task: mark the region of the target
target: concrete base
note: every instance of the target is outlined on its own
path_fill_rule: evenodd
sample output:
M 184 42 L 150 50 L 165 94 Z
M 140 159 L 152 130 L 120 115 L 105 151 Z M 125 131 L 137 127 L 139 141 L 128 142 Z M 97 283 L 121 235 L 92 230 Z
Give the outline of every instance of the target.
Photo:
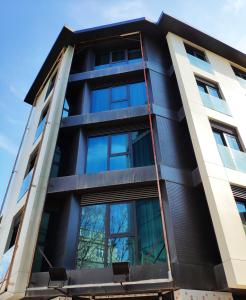
M 177 300 L 233 300 L 233 297 L 231 293 L 225 292 L 221 292 L 207 291 L 195 290 L 181 289 L 174 292 L 174 299 Z

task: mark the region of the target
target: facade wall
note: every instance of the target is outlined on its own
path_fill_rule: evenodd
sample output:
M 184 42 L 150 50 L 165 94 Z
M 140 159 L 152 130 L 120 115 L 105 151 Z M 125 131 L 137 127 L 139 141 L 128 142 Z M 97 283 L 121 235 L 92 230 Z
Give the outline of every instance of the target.
M 196 157 L 211 215 L 219 247 L 228 285 L 231 288 L 245 288 L 246 278 L 245 267 L 246 251 L 246 238 L 231 189 L 230 184 L 245 186 L 245 173 L 225 168 L 222 163 L 212 132 L 209 120 L 215 120 L 222 123 L 236 126 L 243 142 L 245 143 L 245 127 L 243 121 L 242 113 L 239 114 L 239 107 L 243 107 L 244 96 L 245 90 L 241 87 L 234 74 L 228 61 L 206 50 L 205 51 L 213 70 L 213 74 L 204 71 L 190 64 L 184 47 L 184 43 L 183 39 L 169 32 L 167 38 L 180 91 Z M 195 79 L 194 74 L 213 81 L 218 82 L 228 104 L 232 112 L 232 118 L 223 114 L 204 107 L 199 94 Z

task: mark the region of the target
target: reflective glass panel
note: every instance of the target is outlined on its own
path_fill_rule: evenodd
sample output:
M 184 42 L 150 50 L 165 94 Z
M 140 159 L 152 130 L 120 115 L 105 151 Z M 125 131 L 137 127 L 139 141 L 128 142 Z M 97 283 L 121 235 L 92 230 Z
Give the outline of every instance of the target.
M 219 132 L 215 131 L 213 131 L 214 136 L 217 144 L 220 145 L 224 145 L 224 142 L 222 136 Z
M 131 231 L 132 227 L 132 203 L 130 202 L 126 203 L 114 204 L 110 206 L 110 233 L 113 234 L 126 233 Z
M 226 136 L 227 141 L 229 145 L 228 146 L 233 149 L 240 151 L 240 147 L 238 142 L 237 137 L 234 136 L 230 134 L 225 134 Z
M 207 87 L 209 91 L 209 94 L 215 97 L 220 98 L 221 98 L 218 90 L 216 87 L 208 86 Z
M 111 138 L 111 154 L 123 153 L 128 152 L 128 134 L 119 134 L 117 135 L 112 135 Z
M 246 202 L 236 201 L 237 207 L 242 221 L 245 226 L 246 224 Z
M 110 93 L 109 95 L 110 90 L 107 88 L 105 89 L 100 89 L 92 91 L 92 105 L 91 110 L 92 112 L 96 112 L 105 111 L 110 109 Z
M 109 53 L 105 53 L 107 54 L 100 54 L 96 55 L 96 59 L 95 64 L 96 68 L 99 68 L 99 66 L 104 66 L 104 67 L 110 63 L 110 57 Z
M 135 60 L 139 59 L 137 60 L 141 59 L 141 50 L 139 49 L 131 49 L 129 50 L 128 51 L 128 60 Z
M 112 62 L 116 62 L 125 60 L 125 50 L 116 50 L 118 51 L 113 51 L 112 54 Z
M 207 93 L 206 86 L 202 83 L 198 81 L 197 80 L 197 84 L 200 92 Z
M 158 263 L 166 261 L 166 251 L 163 236 L 162 226 L 161 219 L 159 203 L 159 199 L 147 199 L 145 200 L 136 201 L 137 226 L 138 238 L 138 255 L 140 264 L 153 263 Z
M 119 102 L 112 102 L 111 104 L 111 108 L 112 110 L 116 109 L 127 108 L 128 106 L 128 101 L 121 101 Z
M 127 87 L 126 85 L 122 85 L 122 86 L 113 87 L 112 90 L 112 100 L 113 102 L 127 99 Z
M 137 167 L 142 166 L 151 165 L 154 163 L 152 146 L 151 143 L 150 132 L 149 130 L 145 131 L 141 130 L 143 131 L 139 131 L 133 132 L 131 136 L 132 140 L 132 159 L 133 167 Z
M 130 100 L 131 106 L 143 105 L 146 104 L 147 101 L 146 96 L 146 91 L 145 84 L 144 82 L 141 82 L 137 83 L 129 84 L 130 94 Z
M 118 156 L 119 155 L 110 157 L 110 170 L 119 170 L 129 168 L 129 156 L 127 155 L 120 155 Z
M 77 263 L 77 267 L 80 268 L 99 268 L 104 267 L 104 256 L 105 234 L 105 225 L 106 207 L 105 203 L 100 205 L 87 206 L 82 208 L 81 220 L 79 242 L 78 246 Z
M 108 145 L 108 136 L 101 136 L 97 137 L 93 137 L 88 139 L 88 145 L 86 173 L 94 173 L 107 170 L 107 165 Z
M 109 239 L 108 248 L 108 264 L 110 265 L 114 262 L 129 262 L 134 265 L 134 239 L 129 237 L 123 237 L 121 238 L 115 238 Z

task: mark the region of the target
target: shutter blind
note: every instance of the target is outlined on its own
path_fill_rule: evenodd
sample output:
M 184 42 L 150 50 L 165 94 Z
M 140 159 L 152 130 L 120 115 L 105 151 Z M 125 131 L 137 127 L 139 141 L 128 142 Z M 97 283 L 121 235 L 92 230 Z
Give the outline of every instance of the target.
M 242 188 L 237 186 L 231 186 L 232 192 L 235 198 L 239 198 L 244 199 L 246 200 L 246 188 Z
M 145 187 L 131 188 L 126 189 L 114 190 L 102 192 L 97 192 L 85 194 L 81 196 L 81 199 L 80 204 L 83 205 L 95 204 L 112 202 L 116 202 L 133 200 L 158 197 L 158 193 L 157 186 L 149 186 Z

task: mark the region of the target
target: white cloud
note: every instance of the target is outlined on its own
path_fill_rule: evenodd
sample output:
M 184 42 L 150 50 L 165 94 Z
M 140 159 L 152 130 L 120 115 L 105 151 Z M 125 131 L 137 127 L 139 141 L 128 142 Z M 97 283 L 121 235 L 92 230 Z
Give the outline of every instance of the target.
M 242 8 L 246 5 L 246 0 L 226 0 L 223 8 L 224 8 L 225 11 L 238 14 Z
M 12 155 L 16 155 L 17 151 L 17 146 L 12 143 L 9 139 L 9 138 L 1 134 L 0 135 L 0 149 L 2 149 L 6 151 L 7 152 Z

